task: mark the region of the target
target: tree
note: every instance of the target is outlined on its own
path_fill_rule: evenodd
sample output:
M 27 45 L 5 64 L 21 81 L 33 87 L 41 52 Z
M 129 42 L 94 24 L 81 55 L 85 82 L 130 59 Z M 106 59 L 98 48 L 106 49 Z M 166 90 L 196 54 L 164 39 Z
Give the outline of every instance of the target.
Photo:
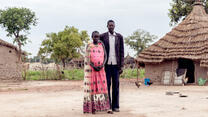
M 21 57 L 22 62 L 27 63 L 25 62 L 30 62 L 30 60 L 29 56 L 33 54 L 25 52 Z
M 154 41 L 156 38 L 157 40 L 157 36 L 153 35 L 152 35 L 148 32 L 145 31 L 141 29 L 136 30 L 135 33 L 134 31 L 132 35 L 127 37 L 126 39 L 125 37 L 125 42 L 129 47 L 130 45 L 130 48 L 136 51 L 136 55 L 137 55 L 143 50 L 148 47 L 150 43 Z
M 171 21 L 170 22 L 170 26 L 176 25 L 181 19 L 184 20 L 192 10 L 193 8 L 193 4 L 196 0 L 172 0 L 172 3 L 169 5 L 171 5 L 171 9 L 169 9 L 169 11 L 168 15 Z M 205 7 L 206 12 L 208 13 L 208 1 L 206 0 L 197 0 L 198 1 L 202 1 Z
M 79 51 L 84 44 L 85 41 L 86 43 L 89 39 L 89 37 L 86 31 L 83 31 L 79 32 L 77 28 L 73 27 L 70 27 L 66 26 L 64 30 L 57 33 L 54 33 L 46 34 L 46 39 L 42 42 L 41 47 L 38 54 L 40 55 L 42 59 L 44 59 L 49 56 L 57 63 L 61 62 L 63 64 L 63 68 L 65 68 L 65 66 L 66 62 L 78 57 L 79 57 L 80 53 L 80 51 Z
M 23 46 L 27 43 L 28 37 L 27 39 L 27 34 L 29 34 L 29 30 L 31 29 L 31 26 L 36 26 L 37 22 L 37 18 L 35 17 L 35 13 L 30 10 L 31 9 L 23 8 L 19 8 L 13 7 L 15 8 L 8 8 L 5 10 L 0 10 L 0 25 L 6 30 L 8 34 L 7 35 L 8 37 L 12 37 L 13 39 L 13 43 L 17 43 L 19 51 L 18 52 L 19 61 L 21 62 L 22 46 Z

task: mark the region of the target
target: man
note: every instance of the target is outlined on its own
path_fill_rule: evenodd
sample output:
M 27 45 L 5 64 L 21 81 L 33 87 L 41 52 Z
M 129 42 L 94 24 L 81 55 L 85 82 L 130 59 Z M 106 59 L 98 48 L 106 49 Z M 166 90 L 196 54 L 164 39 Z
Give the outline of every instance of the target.
M 109 20 L 107 23 L 108 32 L 104 33 L 100 35 L 100 40 L 104 43 L 107 54 L 107 61 L 105 65 L 106 76 L 107 80 L 108 90 L 110 105 L 111 109 L 115 112 L 119 112 L 119 78 L 120 74 L 124 71 L 122 70 L 124 63 L 124 48 L 123 37 L 121 34 L 117 33 L 114 31 L 115 27 L 115 23 L 113 20 Z M 111 87 L 111 83 L 112 85 L 112 101 L 111 98 L 111 93 L 110 95 Z M 111 81 L 112 79 L 112 83 Z

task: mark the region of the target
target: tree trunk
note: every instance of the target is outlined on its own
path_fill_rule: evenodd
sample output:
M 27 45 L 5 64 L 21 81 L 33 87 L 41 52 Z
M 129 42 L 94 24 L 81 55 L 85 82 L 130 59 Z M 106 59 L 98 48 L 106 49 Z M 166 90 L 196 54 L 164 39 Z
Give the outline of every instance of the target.
M 21 47 L 21 43 L 18 36 L 17 38 L 16 36 L 16 38 L 18 45 L 18 50 L 19 48 L 18 53 L 18 59 L 21 65 L 22 62 L 21 57 L 22 52 Z
M 61 78 L 61 72 L 58 64 L 56 64 L 57 71 L 58 75 L 58 78 L 55 80 L 60 80 Z
M 65 59 L 62 59 L 63 68 L 65 71 Z
M 18 46 L 18 54 L 17 52 L 18 56 L 18 65 L 17 63 L 18 67 L 19 71 L 20 69 L 21 75 L 24 71 L 23 68 L 24 65 L 22 63 L 21 54 L 22 56 L 21 43 L 19 39 L 19 37 L 17 34 L 16 39 Z M 24 78 L 23 80 L 25 80 Z

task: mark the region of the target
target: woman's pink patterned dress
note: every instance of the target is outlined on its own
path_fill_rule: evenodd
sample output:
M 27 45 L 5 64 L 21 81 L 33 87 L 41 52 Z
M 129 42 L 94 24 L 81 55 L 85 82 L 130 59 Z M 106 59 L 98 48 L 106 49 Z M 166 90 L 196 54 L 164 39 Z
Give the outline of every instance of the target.
M 95 71 L 90 65 L 90 61 L 91 62 L 95 65 L 93 66 L 99 66 L 103 65 L 105 54 L 105 50 L 103 45 L 100 41 L 98 44 L 99 45 L 94 45 L 93 43 L 89 44 L 86 51 L 85 62 L 85 66 L 84 71 L 85 69 L 84 86 L 84 99 L 83 112 L 85 113 L 89 113 L 101 111 L 105 111 L 109 109 L 110 108 L 108 94 L 107 85 L 106 76 L 105 72 L 104 67 L 99 71 Z

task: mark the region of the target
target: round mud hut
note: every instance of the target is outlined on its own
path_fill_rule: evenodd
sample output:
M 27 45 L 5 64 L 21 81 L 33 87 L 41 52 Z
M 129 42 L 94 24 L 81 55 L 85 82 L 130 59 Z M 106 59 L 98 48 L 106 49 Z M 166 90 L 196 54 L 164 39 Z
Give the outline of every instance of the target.
M 12 44 L 9 43 L 0 39 L 0 56 L 1 54 L 0 59 L 0 82 L 7 81 L 14 81 L 21 80 L 21 70 L 20 63 L 18 61 L 18 51 L 17 47 Z
M 208 16 L 203 5 L 203 3 L 198 0 L 194 3 L 192 12 L 178 25 L 172 29 L 172 30 L 159 40 L 139 54 L 137 59 L 138 63 L 145 64 L 145 77 L 150 79 L 153 83 L 157 84 L 172 85 L 179 85 L 187 83 L 192 84 L 197 84 L 199 79 L 207 79 L 208 77 L 208 37 Z

